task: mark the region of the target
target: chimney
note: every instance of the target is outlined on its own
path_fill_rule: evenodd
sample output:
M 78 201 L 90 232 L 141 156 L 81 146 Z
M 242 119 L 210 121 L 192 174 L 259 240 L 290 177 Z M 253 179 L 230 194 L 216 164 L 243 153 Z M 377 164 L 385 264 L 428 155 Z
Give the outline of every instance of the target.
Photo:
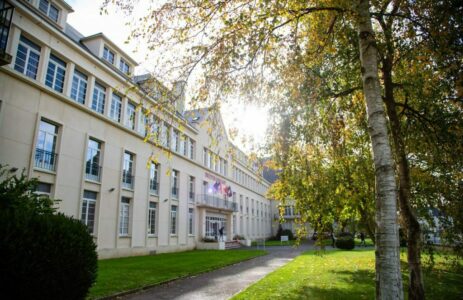
M 172 92 L 175 99 L 175 105 L 176 109 L 179 113 L 183 114 L 183 113 L 185 109 L 185 99 L 186 85 L 186 81 L 176 81 L 178 82 L 174 82 Z

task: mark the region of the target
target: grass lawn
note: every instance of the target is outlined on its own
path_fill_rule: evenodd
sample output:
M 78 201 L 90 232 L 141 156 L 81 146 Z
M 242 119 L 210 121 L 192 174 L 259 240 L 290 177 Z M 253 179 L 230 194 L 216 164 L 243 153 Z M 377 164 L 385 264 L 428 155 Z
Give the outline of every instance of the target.
M 231 299 L 354 299 L 375 299 L 374 267 L 375 269 L 374 250 L 356 250 L 354 251 L 328 251 L 321 256 L 314 251 L 304 253 L 288 264 L 275 271 Z M 463 271 L 452 271 L 439 257 L 434 270 L 424 272 L 424 280 L 427 299 L 463 299 Z M 404 290 L 407 290 L 408 279 L 405 260 L 403 255 L 402 262 L 404 285 Z
M 150 256 L 132 257 L 115 259 L 101 260 L 98 263 L 98 275 L 96 283 L 90 290 L 89 298 L 92 299 L 111 295 L 125 291 L 133 290 L 178 278 L 196 274 L 212 270 L 241 261 L 266 254 L 266 252 L 257 250 L 242 250 L 236 251 L 230 250 L 224 251 L 210 250 L 161 254 Z
M 371 239 L 370 238 L 366 238 L 365 241 L 365 243 L 367 247 L 370 246 L 374 246 L 374 245 Z M 355 238 L 355 243 L 356 247 L 362 247 L 360 246 L 361 240 L 359 238 Z

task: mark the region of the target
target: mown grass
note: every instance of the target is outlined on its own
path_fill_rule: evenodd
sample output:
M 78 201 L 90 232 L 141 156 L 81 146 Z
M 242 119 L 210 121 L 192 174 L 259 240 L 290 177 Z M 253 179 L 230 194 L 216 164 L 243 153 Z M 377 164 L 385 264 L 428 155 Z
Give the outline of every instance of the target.
M 229 250 L 225 251 L 207 250 L 202 251 L 192 251 L 176 253 L 159 254 L 159 255 L 100 260 L 98 263 L 98 274 L 96 283 L 90 290 L 89 298 L 94 299 L 157 284 L 178 278 L 206 272 L 248 259 L 266 254 L 266 252 L 257 250 L 241 250 L 237 251 Z
M 231 299 L 354 299 L 375 299 L 375 293 L 374 270 L 375 266 L 374 251 L 370 250 L 356 250 L 352 251 L 331 251 L 325 252 L 321 255 L 313 250 L 305 253 L 283 267 L 275 271 Z M 449 265 L 444 263 L 442 257 L 437 257 L 435 268 L 431 271 L 425 268 L 424 277 L 425 288 L 427 299 L 463 299 L 463 273 L 461 268 L 457 271 L 450 269 Z M 408 281 L 407 269 L 404 254 L 402 264 L 404 287 L 407 291 Z

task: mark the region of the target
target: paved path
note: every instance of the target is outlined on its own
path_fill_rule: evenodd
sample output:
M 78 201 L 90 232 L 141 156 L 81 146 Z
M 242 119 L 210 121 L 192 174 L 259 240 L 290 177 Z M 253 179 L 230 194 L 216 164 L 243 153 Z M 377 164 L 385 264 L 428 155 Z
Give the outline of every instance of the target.
M 124 296 L 118 299 L 134 299 L 138 300 L 157 299 L 200 300 L 213 300 L 228 299 L 232 296 L 263 277 L 274 270 L 286 264 L 302 252 L 312 248 L 312 245 L 303 245 L 298 248 L 294 248 L 289 246 L 277 247 L 267 247 L 268 255 L 246 261 L 214 271 L 156 286 L 138 293 Z

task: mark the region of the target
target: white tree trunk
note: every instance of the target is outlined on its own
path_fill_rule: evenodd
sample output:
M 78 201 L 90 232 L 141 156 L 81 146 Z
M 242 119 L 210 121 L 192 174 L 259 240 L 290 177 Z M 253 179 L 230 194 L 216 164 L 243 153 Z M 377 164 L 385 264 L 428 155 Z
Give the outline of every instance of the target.
M 357 11 L 358 28 L 363 87 L 367 108 L 369 132 L 372 144 L 375 168 L 376 188 L 376 299 L 403 299 L 403 289 L 400 268 L 400 256 L 397 214 L 397 188 L 395 178 L 394 163 L 388 135 L 387 121 L 384 110 L 378 73 L 378 54 L 371 22 L 369 0 L 359 0 Z

